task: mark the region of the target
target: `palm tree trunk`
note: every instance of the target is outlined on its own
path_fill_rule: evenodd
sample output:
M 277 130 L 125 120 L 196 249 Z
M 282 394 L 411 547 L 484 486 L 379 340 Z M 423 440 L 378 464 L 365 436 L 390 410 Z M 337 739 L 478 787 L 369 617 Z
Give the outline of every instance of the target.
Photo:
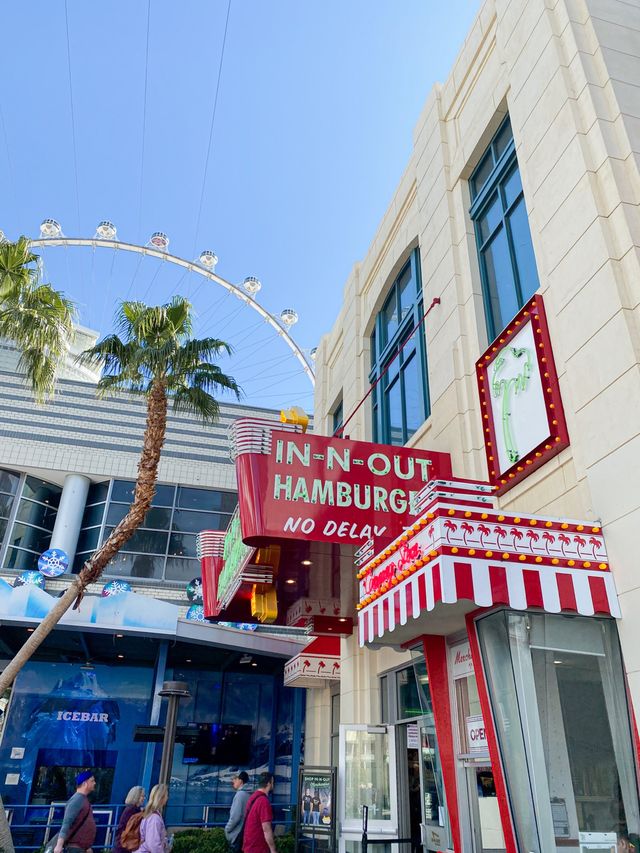
M 10 686 L 24 665 L 48 636 L 71 605 L 79 606 L 87 586 L 98 579 L 108 563 L 137 530 L 150 507 L 155 491 L 159 461 L 166 434 L 167 410 L 167 397 L 165 383 L 157 379 L 154 383 L 147 399 L 147 418 L 133 502 L 127 514 L 117 526 L 96 553 L 87 561 L 78 575 L 74 577 L 70 585 L 0 675 L 0 696 Z
M 0 798 L 0 850 L 3 853 L 15 853 L 13 841 L 9 825 L 7 819 L 2 799 Z

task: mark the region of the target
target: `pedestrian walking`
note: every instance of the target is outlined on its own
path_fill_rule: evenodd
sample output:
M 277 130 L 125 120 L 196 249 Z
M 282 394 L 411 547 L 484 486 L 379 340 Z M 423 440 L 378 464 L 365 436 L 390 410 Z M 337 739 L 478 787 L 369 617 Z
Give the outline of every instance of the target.
M 91 849 L 96 837 L 96 825 L 88 795 L 95 790 L 96 781 L 92 770 L 85 770 L 76 776 L 76 791 L 66 805 L 62 824 L 54 849 L 54 853 L 60 853 L 64 850 L 68 853 L 91 853 Z
M 143 816 L 140 826 L 140 844 L 134 853 L 167 853 L 169 847 L 162 812 L 168 800 L 168 789 L 166 784 L 158 784 L 151 789 L 147 805 L 143 811 Z
M 274 787 L 274 776 L 268 772 L 262 772 L 258 779 L 258 788 L 250 797 L 246 805 L 243 839 L 243 853 L 277 853 L 272 827 L 273 813 L 269 797 Z
M 235 791 L 230 810 L 229 818 L 224 831 L 231 850 L 235 853 L 241 853 L 243 840 L 243 831 L 245 811 L 250 795 L 247 785 L 249 777 L 245 771 L 241 771 L 233 777 L 231 783 Z
M 130 790 L 125 799 L 125 807 L 122 812 L 116 829 L 115 836 L 114 853 L 127 853 L 124 847 L 121 846 L 120 841 L 121 836 L 130 818 L 136 814 L 140 813 L 145 797 L 145 791 L 143 787 L 139 786 L 133 786 Z

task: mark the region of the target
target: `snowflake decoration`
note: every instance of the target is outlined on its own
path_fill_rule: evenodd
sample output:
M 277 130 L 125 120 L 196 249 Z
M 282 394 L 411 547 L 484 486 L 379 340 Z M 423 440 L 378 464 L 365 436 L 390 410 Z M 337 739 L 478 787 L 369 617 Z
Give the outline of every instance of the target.
M 66 572 L 69 564 L 68 554 L 61 549 L 52 548 L 47 550 L 42 553 L 38 561 L 38 569 L 40 573 L 46 577 L 51 578 L 58 577 Z
M 127 592 L 132 592 L 132 587 L 127 581 L 114 580 L 105 584 L 101 593 L 102 597 L 110 597 Z

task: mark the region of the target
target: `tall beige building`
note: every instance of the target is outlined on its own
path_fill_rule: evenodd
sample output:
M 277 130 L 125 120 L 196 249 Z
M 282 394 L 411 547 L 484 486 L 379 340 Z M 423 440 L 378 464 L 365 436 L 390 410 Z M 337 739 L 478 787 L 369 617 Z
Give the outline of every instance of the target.
M 615 850 L 628 833 L 639 833 L 635 711 L 640 716 L 640 573 L 637 566 L 640 504 L 640 2 L 628 0 L 486 0 L 446 81 L 433 87 L 415 128 L 413 152 L 366 255 L 352 267 L 336 323 L 318 346 L 315 430 L 328 435 L 355 410 L 373 384 L 374 390 L 345 427 L 349 438 L 450 453 L 454 478 L 495 482 L 500 493 L 488 516 L 504 520 L 505 539 L 482 555 L 502 556 L 511 600 L 476 601 L 461 618 L 459 605 L 436 604 L 422 606 L 391 599 L 391 610 L 351 575 L 342 577 L 342 596 L 359 603 L 360 632 L 343 641 L 340 688 L 308 691 L 306 759 L 319 765 L 340 761 L 339 816 L 341 850 L 359 850 L 361 805 L 369 805 L 370 834 L 388 851 L 390 838 L 421 834 L 425 850 Z M 516 349 L 539 357 L 501 388 L 506 404 L 500 409 L 497 358 Z M 513 573 L 534 565 L 539 555 L 542 596 L 514 603 Z M 600 568 L 611 596 L 611 574 L 618 597 L 599 607 L 597 578 L 589 580 L 590 606 L 579 604 L 584 574 Z M 538 381 L 540 408 L 518 410 Z M 436 522 L 448 502 L 434 494 Z M 533 317 L 529 350 L 521 331 Z M 486 354 L 487 374 L 479 379 L 476 365 Z M 562 573 L 549 603 L 547 583 Z M 476 570 L 492 577 L 489 557 Z M 491 385 L 482 404 L 478 381 Z

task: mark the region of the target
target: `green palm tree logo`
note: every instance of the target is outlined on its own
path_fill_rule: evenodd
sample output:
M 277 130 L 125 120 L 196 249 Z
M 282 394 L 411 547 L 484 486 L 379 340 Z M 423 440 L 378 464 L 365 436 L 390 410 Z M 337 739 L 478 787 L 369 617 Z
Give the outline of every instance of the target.
M 529 383 L 533 367 L 532 353 L 529 348 L 505 347 L 495 360 L 491 380 L 491 385 L 493 396 L 498 399 L 502 398 L 501 416 L 503 440 L 508 459 L 512 463 L 517 462 L 520 458 L 511 421 L 511 412 L 513 396 L 525 391 Z M 516 375 L 509 378 L 500 377 L 507 361 L 508 352 L 517 360 L 524 359 L 524 362 L 518 362 L 522 367 L 521 371 Z

